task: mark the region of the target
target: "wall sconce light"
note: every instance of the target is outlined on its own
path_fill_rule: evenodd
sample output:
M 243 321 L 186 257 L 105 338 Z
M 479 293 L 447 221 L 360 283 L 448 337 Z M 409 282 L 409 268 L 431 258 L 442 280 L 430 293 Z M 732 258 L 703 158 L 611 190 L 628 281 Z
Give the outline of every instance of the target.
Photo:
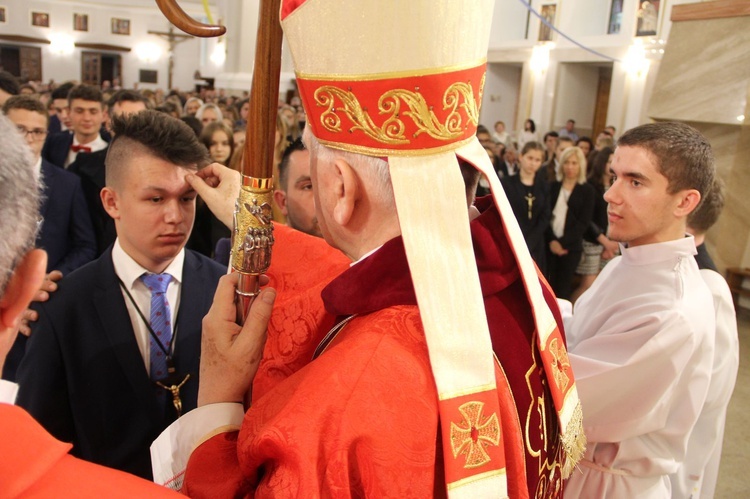
M 68 35 L 60 33 L 50 35 L 50 52 L 54 54 L 60 55 L 64 55 L 73 54 L 75 47 L 75 43 L 72 37 Z
M 149 42 L 145 42 L 138 45 L 134 48 L 137 58 L 142 62 L 147 63 L 152 63 L 157 61 L 161 58 L 162 52 L 162 48 L 157 44 Z
M 646 56 L 646 51 L 643 45 L 642 45 L 638 39 L 634 44 L 629 47 L 627 54 L 623 61 L 624 67 L 628 74 L 635 77 L 642 77 L 649 71 L 650 63 Z
M 543 74 L 549 66 L 550 51 L 552 44 L 547 43 L 534 46 L 532 50 L 532 54 L 530 62 L 530 67 L 533 72 L 537 74 Z
M 217 66 L 222 66 L 226 59 L 226 45 L 223 40 L 216 43 L 210 56 L 210 60 Z

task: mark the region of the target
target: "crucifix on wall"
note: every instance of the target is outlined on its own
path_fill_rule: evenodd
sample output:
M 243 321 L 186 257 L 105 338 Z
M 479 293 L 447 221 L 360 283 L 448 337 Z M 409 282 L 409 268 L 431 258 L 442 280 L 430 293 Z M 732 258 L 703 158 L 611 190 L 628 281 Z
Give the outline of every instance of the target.
M 175 33 L 175 29 L 173 25 L 170 24 L 168 31 L 164 32 L 149 30 L 147 34 L 152 34 L 168 41 L 169 47 L 168 79 L 167 89 L 172 89 L 174 62 L 174 50 L 178 44 L 194 37 L 193 36 L 184 34 Z

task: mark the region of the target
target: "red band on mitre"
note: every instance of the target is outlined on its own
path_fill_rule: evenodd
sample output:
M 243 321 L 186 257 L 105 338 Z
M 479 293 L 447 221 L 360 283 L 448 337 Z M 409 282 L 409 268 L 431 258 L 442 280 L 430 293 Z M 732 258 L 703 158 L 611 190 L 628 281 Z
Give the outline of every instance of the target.
M 280 20 L 282 21 L 295 10 L 308 0 L 282 0 L 280 15 Z
M 448 486 L 469 480 L 474 476 L 505 472 L 506 463 L 502 435 L 501 417 L 498 399 L 498 394 L 496 390 L 485 391 L 439 401 L 439 406 L 445 470 L 445 481 Z
M 475 135 L 479 117 L 486 63 L 471 68 L 433 74 L 354 79 L 350 80 L 315 78 L 298 75 L 297 83 L 307 115 L 307 124 L 318 139 L 327 145 L 366 154 L 381 156 L 394 155 L 409 155 L 423 151 L 449 149 L 459 145 Z

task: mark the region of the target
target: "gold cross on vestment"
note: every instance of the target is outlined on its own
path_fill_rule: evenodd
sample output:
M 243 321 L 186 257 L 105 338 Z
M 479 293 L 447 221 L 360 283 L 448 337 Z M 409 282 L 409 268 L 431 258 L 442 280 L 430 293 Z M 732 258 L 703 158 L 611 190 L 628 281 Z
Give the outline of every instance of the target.
M 475 468 L 488 463 L 491 459 L 485 448 L 490 445 L 500 445 L 500 427 L 497 414 L 493 413 L 490 417 L 482 418 L 483 402 L 469 402 L 459 406 L 459 412 L 464 416 L 463 427 L 451 422 L 450 440 L 454 458 L 461 454 L 466 454 L 466 461 L 464 468 Z

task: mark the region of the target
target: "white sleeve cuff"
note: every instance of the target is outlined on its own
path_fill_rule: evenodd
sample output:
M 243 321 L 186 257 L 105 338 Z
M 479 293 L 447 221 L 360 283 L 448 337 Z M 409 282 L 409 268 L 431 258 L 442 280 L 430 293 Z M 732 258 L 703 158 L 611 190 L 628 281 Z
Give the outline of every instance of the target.
M 188 459 L 193 450 L 210 436 L 223 432 L 238 430 L 244 417 L 244 409 L 241 403 L 216 403 L 194 409 L 181 417 L 164 430 L 150 447 L 154 482 L 174 490 L 181 490 Z

